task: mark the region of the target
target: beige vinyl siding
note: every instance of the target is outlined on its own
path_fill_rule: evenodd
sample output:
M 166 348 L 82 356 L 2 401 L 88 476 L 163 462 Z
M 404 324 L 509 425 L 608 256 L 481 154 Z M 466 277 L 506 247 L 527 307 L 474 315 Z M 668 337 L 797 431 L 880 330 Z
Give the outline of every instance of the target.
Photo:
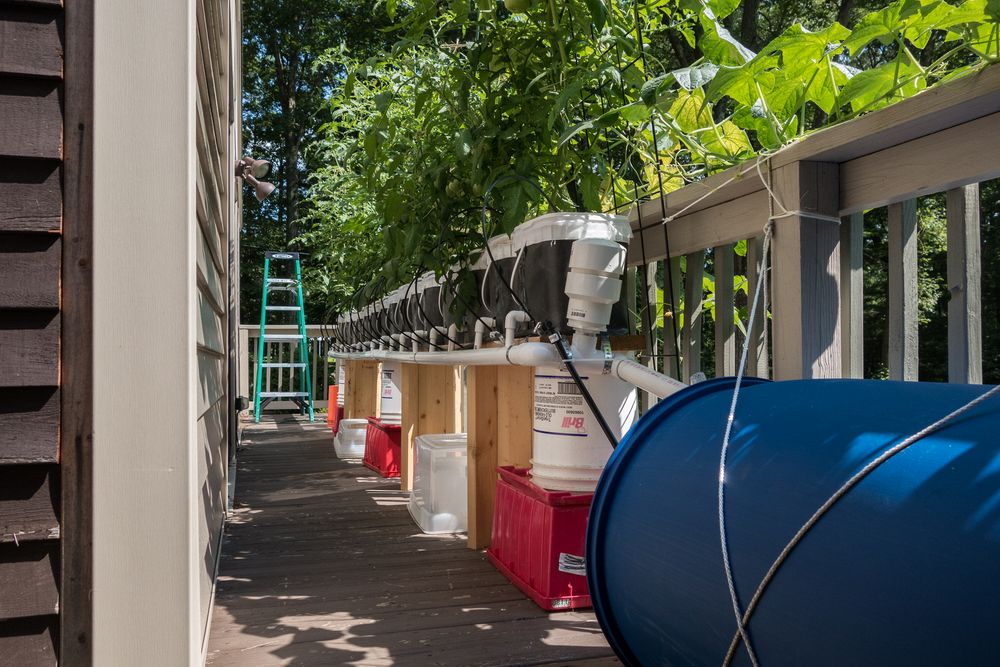
M 227 392 L 228 323 L 224 295 L 228 257 L 228 199 L 233 180 L 232 171 L 234 151 L 229 145 L 229 8 L 227 2 L 218 0 L 197 0 L 196 76 L 197 80 L 197 164 L 196 168 L 197 236 L 197 300 L 199 319 L 197 361 L 200 383 L 197 432 L 198 436 L 200 499 L 198 546 L 203 562 L 199 578 L 198 601 L 203 642 L 207 631 L 213 591 L 213 584 L 223 521 L 225 513 L 228 427 L 227 410 L 231 402 Z

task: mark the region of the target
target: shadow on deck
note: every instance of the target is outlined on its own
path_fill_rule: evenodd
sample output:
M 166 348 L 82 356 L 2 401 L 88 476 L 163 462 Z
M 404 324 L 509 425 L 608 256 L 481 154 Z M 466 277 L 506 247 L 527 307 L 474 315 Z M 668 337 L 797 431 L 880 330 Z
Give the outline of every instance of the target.
M 252 426 L 246 430 L 236 480 L 236 508 L 227 522 L 207 660 L 210 665 L 476 665 L 617 665 L 592 613 L 546 613 L 538 609 L 488 563 L 482 552 L 467 550 L 464 538 L 428 536 L 417 531 L 406 508 L 407 493 L 357 463 L 337 460 L 328 426 L 291 419 Z

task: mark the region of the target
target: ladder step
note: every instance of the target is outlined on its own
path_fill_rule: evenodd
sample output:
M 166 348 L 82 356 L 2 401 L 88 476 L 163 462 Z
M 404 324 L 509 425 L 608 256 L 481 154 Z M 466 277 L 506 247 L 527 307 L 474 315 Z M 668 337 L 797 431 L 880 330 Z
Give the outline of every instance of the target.
M 266 311 L 298 311 L 302 309 L 298 306 L 266 306 Z
M 304 363 L 275 363 L 268 362 L 260 364 L 262 368 L 305 368 L 306 364 Z
M 268 284 L 292 284 L 296 282 L 296 279 L 286 278 L 268 278 Z
M 259 396 L 262 398 L 294 398 L 309 397 L 309 392 L 282 392 L 260 392 Z
M 278 291 L 297 292 L 299 288 L 296 286 L 288 286 L 280 285 L 274 286 L 268 285 L 267 289 L 270 292 Z
M 262 335 L 265 342 L 294 342 L 302 340 L 304 336 L 300 334 L 266 334 Z

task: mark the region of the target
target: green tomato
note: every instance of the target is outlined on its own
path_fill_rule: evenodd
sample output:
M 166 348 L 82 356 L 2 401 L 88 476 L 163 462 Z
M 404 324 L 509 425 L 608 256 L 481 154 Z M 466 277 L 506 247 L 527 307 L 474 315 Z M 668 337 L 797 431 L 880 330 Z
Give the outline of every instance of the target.
M 457 198 L 463 193 L 463 189 L 461 183 L 457 180 L 452 180 L 447 184 L 446 189 L 446 193 L 449 197 L 453 198 Z
M 532 4 L 532 0 L 504 0 L 504 4 L 507 9 L 513 13 L 524 13 L 528 11 Z

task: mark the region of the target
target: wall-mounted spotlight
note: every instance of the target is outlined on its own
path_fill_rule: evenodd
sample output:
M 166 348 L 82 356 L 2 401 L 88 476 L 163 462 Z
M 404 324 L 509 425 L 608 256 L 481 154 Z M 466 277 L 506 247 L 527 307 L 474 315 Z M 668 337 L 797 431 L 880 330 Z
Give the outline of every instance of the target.
M 271 183 L 265 181 L 257 180 L 266 176 L 271 167 L 270 161 L 262 160 L 258 160 L 251 157 L 244 157 L 237 162 L 235 172 L 237 177 L 243 179 L 254 187 L 256 199 L 261 202 L 275 190 L 275 186 Z

